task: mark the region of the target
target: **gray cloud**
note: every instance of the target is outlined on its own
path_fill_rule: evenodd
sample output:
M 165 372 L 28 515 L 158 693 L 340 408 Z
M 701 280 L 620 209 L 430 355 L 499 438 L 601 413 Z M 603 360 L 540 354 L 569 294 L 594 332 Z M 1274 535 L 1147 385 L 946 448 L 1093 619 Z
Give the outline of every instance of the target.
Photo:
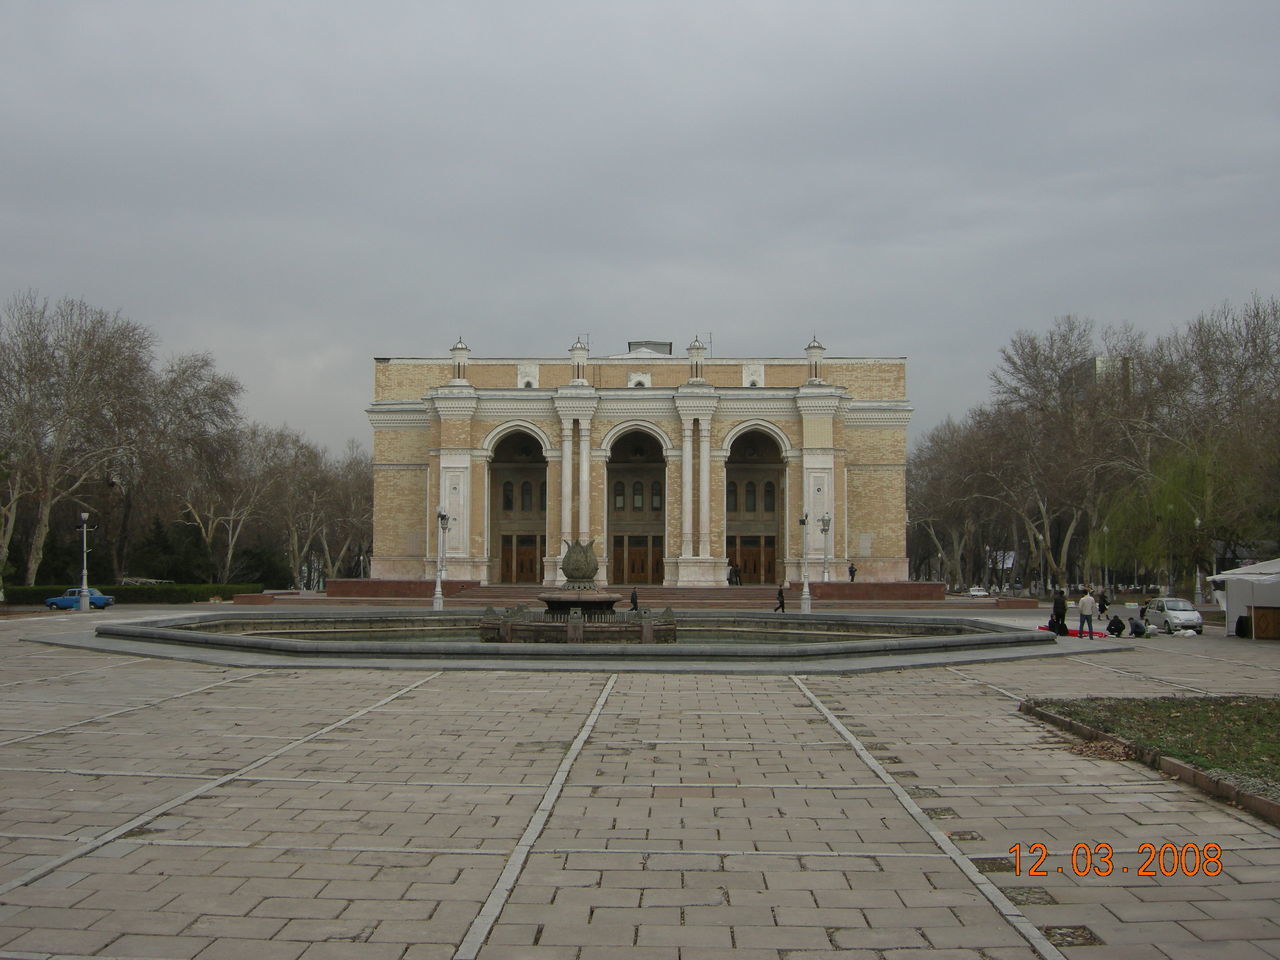
M 1280 133 L 1274 48 L 1280 9 L 1270 3 L 546 3 L 335 4 L 30 3 L 7 6 L 0 65 L 0 290 L 79 295 L 154 327 L 169 351 L 209 349 L 247 384 L 250 415 L 299 427 L 331 445 L 365 435 L 372 356 L 442 354 L 461 332 L 479 355 L 560 354 L 580 331 L 603 353 L 632 337 L 687 338 L 710 330 L 719 355 L 796 355 L 814 331 L 839 355 L 907 355 L 919 429 L 986 396 L 986 374 L 1009 335 L 1069 311 L 1160 333 L 1225 299 L 1280 292 Z

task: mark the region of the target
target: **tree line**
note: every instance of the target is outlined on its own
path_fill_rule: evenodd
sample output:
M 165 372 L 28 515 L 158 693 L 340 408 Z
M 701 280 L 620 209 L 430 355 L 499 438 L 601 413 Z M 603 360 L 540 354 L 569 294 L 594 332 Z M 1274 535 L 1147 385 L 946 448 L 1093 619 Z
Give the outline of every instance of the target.
M 1046 332 L 1019 331 L 1000 352 L 988 401 L 928 431 L 910 450 L 908 466 L 909 555 L 913 576 L 960 584 L 1021 582 L 1028 587 L 1093 582 L 1161 584 L 1191 590 L 1198 571 L 1207 576 L 1215 565 L 1271 557 L 1280 536 L 1280 302 L 1255 295 L 1240 307 L 1226 304 L 1153 341 L 1127 325 L 1102 327 L 1074 315 L 1057 318 Z
M 81 515 L 89 514 L 91 581 L 117 584 L 129 578 L 214 583 L 258 582 L 277 587 L 315 588 L 330 577 L 362 575 L 371 545 L 372 488 L 370 456 L 353 440 L 336 456 L 290 428 L 246 421 L 238 405 L 243 386 L 233 377 L 218 370 L 207 352 L 158 359 L 152 331 L 120 315 L 68 297 L 52 302 L 30 290 L 12 297 L 0 312 L 0 600 L 4 582 L 61 584 L 78 582 L 81 565 Z

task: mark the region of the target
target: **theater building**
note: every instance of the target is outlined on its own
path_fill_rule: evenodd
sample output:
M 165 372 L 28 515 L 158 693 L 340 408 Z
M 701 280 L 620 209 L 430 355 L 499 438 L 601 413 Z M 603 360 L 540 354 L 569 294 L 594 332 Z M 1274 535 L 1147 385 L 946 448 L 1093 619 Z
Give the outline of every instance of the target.
M 438 551 L 444 550 L 448 581 L 555 584 L 565 540 L 594 541 L 601 583 L 723 586 L 731 564 L 745 583 L 774 584 L 798 580 L 806 557 L 811 580 L 847 580 L 850 561 L 856 564 L 858 581 L 905 581 L 905 433 L 910 416 L 903 358 L 830 358 L 815 338 L 797 358 L 714 358 L 696 337 L 681 357 L 665 342 L 631 342 L 626 353 L 594 357 L 580 340 L 559 358 L 479 358 L 459 339 L 448 358 L 377 358 L 373 402 L 368 411 L 374 435 L 374 580 L 434 580 Z M 445 533 L 436 520 L 441 510 L 450 518 Z

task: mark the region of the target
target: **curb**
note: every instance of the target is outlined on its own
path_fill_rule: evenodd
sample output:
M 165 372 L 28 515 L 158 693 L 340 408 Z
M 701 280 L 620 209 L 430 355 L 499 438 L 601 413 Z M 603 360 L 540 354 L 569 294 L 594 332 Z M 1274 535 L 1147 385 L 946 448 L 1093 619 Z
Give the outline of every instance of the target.
M 1145 748 L 1125 739 L 1040 708 L 1027 701 L 1021 701 L 1017 710 L 1090 741 L 1101 740 L 1123 746 L 1130 757 L 1149 767 L 1197 788 L 1210 795 L 1247 810 L 1274 825 L 1280 826 L 1280 803 L 1240 789 L 1227 782 L 1211 776 L 1193 766 L 1162 754 L 1154 748 Z

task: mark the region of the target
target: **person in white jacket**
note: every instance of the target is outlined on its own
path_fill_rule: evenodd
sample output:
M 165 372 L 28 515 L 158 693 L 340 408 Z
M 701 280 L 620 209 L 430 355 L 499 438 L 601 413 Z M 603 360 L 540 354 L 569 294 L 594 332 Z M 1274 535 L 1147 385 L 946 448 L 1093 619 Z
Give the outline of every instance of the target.
M 1092 636 L 1093 630 L 1093 616 L 1097 609 L 1097 603 L 1091 592 L 1086 589 L 1078 604 L 1079 614 L 1079 627 L 1078 632 L 1080 636 Z M 1086 634 L 1086 624 L 1088 630 Z

